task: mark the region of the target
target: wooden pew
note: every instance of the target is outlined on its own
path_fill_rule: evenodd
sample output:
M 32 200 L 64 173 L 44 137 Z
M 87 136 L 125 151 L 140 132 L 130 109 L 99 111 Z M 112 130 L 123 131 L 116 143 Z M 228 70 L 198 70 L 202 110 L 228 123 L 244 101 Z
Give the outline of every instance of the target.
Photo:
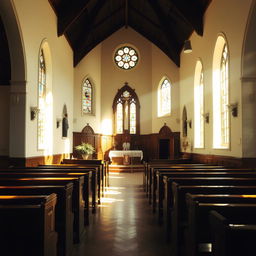
M 99 167 L 100 170 L 99 174 L 100 183 L 101 185 L 100 190 L 104 196 L 104 185 L 109 183 L 108 178 L 109 176 L 108 165 L 106 162 L 106 161 L 98 159 L 85 160 L 81 159 L 63 159 L 62 162 L 62 164 L 76 164 L 78 165 L 91 167 L 94 166 Z M 100 200 L 99 203 L 100 205 Z
M 179 184 L 180 185 L 220 185 L 218 186 L 225 185 L 234 185 L 232 186 L 240 185 L 244 185 L 251 186 L 256 184 L 256 177 L 254 178 L 245 178 L 223 177 L 172 177 L 164 176 L 164 184 L 166 188 L 165 191 L 165 195 L 163 205 L 164 205 L 163 212 L 163 217 L 165 221 L 166 226 L 165 224 L 166 230 L 166 236 L 168 241 L 170 239 L 171 221 L 171 209 L 173 204 L 172 183 L 175 182 Z
M 73 246 L 73 220 L 74 218 L 72 210 L 72 201 L 73 183 L 67 183 L 66 185 L 30 186 L 0 186 L 0 195 L 13 195 L 13 196 L 17 195 L 21 196 L 22 195 L 49 195 L 53 193 L 57 194 L 57 199 L 55 215 L 55 229 L 58 234 L 57 249 L 57 256 L 67 256 L 71 255 L 72 250 Z
M 51 195 L 29 196 L 16 196 L 10 195 L 0 196 L 0 255 L 17 256 L 17 255 L 24 256 L 56 256 L 57 234 L 54 229 L 55 225 L 55 207 L 57 198 L 56 194 L 49 194 Z
M 7 178 L 11 178 L 16 177 L 14 178 L 34 177 L 62 177 L 66 178 L 66 177 L 70 178 L 75 177 L 83 177 L 83 188 L 82 193 L 84 205 L 84 223 L 85 225 L 89 225 L 89 210 L 90 206 L 89 197 L 90 192 L 89 173 L 85 173 L 83 172 L 79 173 L 69 172 L 41 172 L 42 171 L 35 172 L 29 171 L 23 170 L 23 172 L 16 172 L 16 171 L 12 169 L 11 171 L 7 172 L 0 172 L 0 177 Z
M 168 227 L 171 228 L 171 239 L 172 243 L 177 244 L 181 244 L 182 236 L 184 229 L 187 225 L 187 213 L 188 211 L 186 205 L 186 193 L 197 194 L 228 194 L 233 195 L 237 194 L 256 195 L 256 186 L 231 186 L 223 185 L 225 186 L 215 185 L 180 185 L 174 181 L 172 184 L 173 197 L 172 201 L 173 207 L 170 214 L 171 216 L 171 226 L 167 226 L 167 232 L 169 232 Z
M 202 177 L 251 177 L 256 176 L 256 171 L 247 171 L 247 169 L 207 169 L 207 171 L 206 171 L 202 169 L 180 169 L 180 171 L 168 171 L 158 170 L 156 174 L 157 180 L 156 184 L 158 184 L 154 188 L 154 192 L 152 198 L 153 211 L 154 213 L 157 208 L 158 211 L 158 216 L 160 221 L 162 216 L 163 210 L 163 201 L 165 192 L 165 188 L 166 190 L 168 185 L 164 186 L 163 177 L 195 177 L 193 176 Z
M 179 164 L 192 164 L 192 163 L 191 159 L 187 159 L 183 158 L 185 159 L 151 159 L 148 161 L 144 161 L 144 168 L 143 183 L 143 187 L 145 192 L 147 192 L 147 177 L 150 166 L 157 165 L 162 165 Z
M 91 176 L 91 183 L 90 181 L 91 187 L 91 193 L 92 213 L 96 213 L 97 206 L 97 202 L 100 203 L 101 191 L 101 182 L 99 174 L 100 170 L 98 167 L 93 166 L 87 167 L 89 166 L 82 166 L 73 164 L 58 164 L 56 165 L 41 165 L 37 167 L 21 167 L 9 168 L 11 169 L 19 171 L 30 171 L 34 172 L 37 171 L 41 172 L 45 171 L 48 172 L 53 171 L 53 172 L 57 171 L 66 172 L 77 172 L 75 173 L 84 172 L 89 172 Z M 5 171 L 6 169 L 1 168 L 0 171 Z
M 226 214 L 222 215 L 215 211 L 210 211 L 210 218 L 212 250 L 212 256 L 241 256 L 239 255 L 247 256 L 252 256 L 256 255 L 255 239 L 256 233 L 256 224 L 255 215 L 251 214 L 251 212 L 232 212 L 230 215 L 225 213 Z
M 195 256 L 203 252 L 211 252 L 211 239 L 210 234 L 209 213 L 211 210 L 215 210 L 223 214 L 234 212 L 251 212 L 252 214 L 256 214 L 256 197 L 246 197 L 242 195 L 238 195 L 236 199 L 231 199 L 235 195 L 226 196 L 222 200 L 219 198 L 215 201 L 213 197 L 207 201 L 206 196 L 204 199 L 196 198 L 192 198 L 191 194 L 187 194 L 188 220 L 188 226 L 186 234 L 185 232 L 186 242 L 186 248 L 188 256 Z M 202 200 L 204 202 L 199 202 Z
M 72 177 L 68 178 L 64 177 L 63 178 L 59 177 L 48 177 L 36 178 L 32 177 L 16 178 L 11 178 L 5 177 L 7 178 L 0 177 L 0 186 L 8 186 L 12 185 L 16 186 L 33 185 L 64 185 L 71 182 L 73 183 L 72 205 L 73 205 L 74 220 L 73 227 L 74 234 L 73 238 L 75 243 L 79 243 L 83 236 L 85 231 L 84 222 L 84 216 L 85 204 L 83 199 L 83 195 L 84 177 Z
M 149 202 L 151 205 L 152 199 L 152 186 L 157 184 L 153 184 L 153 179 L 154 177 L 156 181 L 156 173 L 161 170 L 162 171 L 170 171 L 174 170 L 176 171 L 180 170 L 181 171 L 187 169 L 196 169 L 200 170 L 217 169 L 226 169 L 222 167 L 224 166 L 218 166 L 199 164 L 180 164 L 178 165 L 160 166 L 156 166 L 150 167 L 149 173 L 148 176 L 148 192 Z

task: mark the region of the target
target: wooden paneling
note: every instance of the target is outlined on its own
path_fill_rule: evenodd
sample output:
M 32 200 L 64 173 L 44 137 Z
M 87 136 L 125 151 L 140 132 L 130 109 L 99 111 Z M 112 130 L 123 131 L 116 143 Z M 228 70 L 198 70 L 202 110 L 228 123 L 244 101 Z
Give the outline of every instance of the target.
M 221 165 L 229 167 L 251 167 L 256 168 L 256 159 L 254 158 L 238 158 L 229 156 L 213 155 L 198 154 L 192 153 L 188 153 L 184 152 L 186 153 L 182 153 L 184 158 L 190 158 L 193 160 L 191 161 L 197 163 L 201 163 L 214 164 Z
M 142 150 L 144 154 L 144 160 L 151 159 L 159 158 L 159 138 L 168 138 L 173 142 L 169 144 L 173 146 L 171 150 L 172 154 L 170 158 L 178 158 L 180 154 L 180 132 L 173 132 L 171 136 L 167 136 L 163 137 L 163 135 L 156 134 L 138 135 L 123 134 L 111 135 L 106 135 L 94 134 L 88 135 L 86 142 L 96 143 L 92 144 L 96 150 L 96 154 L 92 157 L 95 159 L 100 159 L 104 154 L 104 159 L 107 160 L 109 151 L 114 149 L 118 150 L 122 150 L 122 146 L 123 142 L 128 141 L 130 142 L 130 149 L 135 149 Z M 73 146 L 79 145 L 82 141 L 82 133 L 74 132 L 73 135 Z M 79 157 L 76 152 L 72 152 L 74 157 Z

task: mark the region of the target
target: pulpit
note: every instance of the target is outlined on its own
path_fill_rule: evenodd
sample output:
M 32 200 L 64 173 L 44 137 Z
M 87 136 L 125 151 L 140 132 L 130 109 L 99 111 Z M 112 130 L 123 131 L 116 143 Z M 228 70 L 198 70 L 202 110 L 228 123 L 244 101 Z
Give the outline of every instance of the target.
M 141 150 L 111 150 L 109 153 L 109 157 L 112 163 L 112 164 L 121 165 L 128 165 L 141 164 L 141 160 L 143 159 L 143 151 Z

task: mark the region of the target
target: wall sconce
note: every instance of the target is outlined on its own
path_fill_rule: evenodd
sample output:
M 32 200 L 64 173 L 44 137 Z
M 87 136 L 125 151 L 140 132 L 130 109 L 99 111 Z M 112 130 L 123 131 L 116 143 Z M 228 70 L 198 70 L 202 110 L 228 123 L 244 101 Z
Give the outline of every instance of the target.
M 205 113 L 201 115 L 203 116 L 206 123 L 209 123 L 209 115 L 210 117 L 209 113 Z
M 186 121 L 190 129 L 191 127 L 192 129 L 192 120 L 191 119 Z
M 238 103 L 236 102 L 237 103 L 228 104 L 227 106 L 231 112 L 231 113 L 233 117 L 237 117 L 238 115 Z
M 62 120 L 61 118 L 56 118 L 56 127 L 59 128 Z
M 191 41 L 190 40 L 186 40 L 184 43 L 184 45 L 183 52 L 186 53 L 191 53 L 192 51 Z
M 39 112 L 41 110 L 37 107 L 30 107 L 30 114 L 31 120 L 34 120 Z

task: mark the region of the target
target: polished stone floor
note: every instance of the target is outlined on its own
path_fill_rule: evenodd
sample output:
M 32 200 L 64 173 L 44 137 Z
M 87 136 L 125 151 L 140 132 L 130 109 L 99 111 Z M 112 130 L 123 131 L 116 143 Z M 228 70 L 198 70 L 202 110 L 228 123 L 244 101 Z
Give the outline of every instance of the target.
M 96 215 L 92 217 L 91 223 L 83 242 L 75 247 L 73 256 L 158 256 L 165 256 L 170 255 L 170 249 L 165 241 L 162 228 L 157 225 L 156 217 L 153 215 L 142 187 L 142 173 L 111 173 L 110 178 L 110 187 L 108 188 Z

